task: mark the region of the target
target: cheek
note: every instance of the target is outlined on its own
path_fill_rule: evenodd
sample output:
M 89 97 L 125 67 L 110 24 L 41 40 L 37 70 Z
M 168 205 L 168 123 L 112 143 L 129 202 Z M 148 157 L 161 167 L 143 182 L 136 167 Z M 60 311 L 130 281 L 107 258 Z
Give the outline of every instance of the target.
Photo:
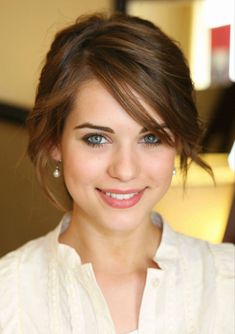
M 85 154 L 77 154 L 75 153 L 64 156 L 64 174 L 65 182 L 68 188 L 81 185 L 89 185 L 94 186 L 93 181 L 96 182 L 102 176 L 102 172 L 104 172 L 105 168 L 105 160 L 97 157 L 92 157 Z
M 144 159 L 144 168 L 154 184 L 160 184 L 165 183 L 167 187 L 170 183 L 173 175 L 173 171 L 175 160 L 175 152 L 174 150 L 170 150 L 165 152 L 164 151 L 159 154 L 155 154 L 157 155 L 153 158 L 148 160 L 149 159 Z

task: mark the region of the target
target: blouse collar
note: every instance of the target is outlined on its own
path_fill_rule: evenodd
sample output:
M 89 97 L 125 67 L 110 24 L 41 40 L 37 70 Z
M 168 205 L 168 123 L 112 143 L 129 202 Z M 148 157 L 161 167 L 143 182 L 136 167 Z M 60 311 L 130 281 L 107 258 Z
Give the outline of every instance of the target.
M 171 228 L 163 219 L 159 213 L 152 212 L 151 218 L 154 225 L 155 225 L 162 229 L 162 235 L 160 244 L 153 258 L 154 261 L 159 265 L 162 270 L 167 270 L 172 264 L 172 263 L 177 261 L 179 257 L 178 233 Z M 70 223 L 71 215 L 70 213 L 66 213 L 57 227 L 47 235 L 46 240 L 49 252 L 57 261 L 74 269 L 82 265 L 81 259 L 78 253 L 72 247 L 65 244 L 59 243 L 59 237 L 68 227 Z

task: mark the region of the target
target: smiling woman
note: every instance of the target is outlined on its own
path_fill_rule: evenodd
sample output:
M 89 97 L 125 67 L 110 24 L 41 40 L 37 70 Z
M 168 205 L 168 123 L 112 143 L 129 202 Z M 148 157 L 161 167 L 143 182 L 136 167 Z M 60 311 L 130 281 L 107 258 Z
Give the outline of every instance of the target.
M 39 179 L 49 198 L 59 207 L 64 207 L 67 212 L 58 227 L 46 236 L 31 242 L 4 257 L 0 262 L 0 327 L 4 333 L 30 332 L 47 333 L 107 333 L 111 334 L 142 333 L 222 333 L 230 333 L 233 311 L 223 312 L 233 307 L 232 291 L 234 287 L 233 274 L 233 255 L 234 249 L 232 245 L 215 245 L 185 236 L 172 230 L 159 214 L 152 214 L 152 209 L 162 198 L 169 188 L 174 171 L 175 154 L 180 155 L 180 166 L 185 178 L 192 160 L 212 175 L 210 167 L 199 157 L 201 129 L 193 99 L 193 87 L 182 51 L 154 24 L 139 18 L 119 14 L 111 16 L 97 15 L 81 17 L 72 25 L 57 34 L 46 59 L 41 75 L 34 108 L 28 119 L 29 139 L 28 153 L 37 171 Z M 51 182 L 51 174 L 63 179 L 65 192 L 70 196 L 71 206 L 65 208 Z M 49 168 L 52 161 L 55 169 L 53 174 Z
M 84 217 L 99 226 L 112 232 L 129 230 L 149 220 L 149 214 L 155 203 L 160 200 L 170 185 L 176 152 L 175 148 L 157 137 L 156 131 L 153 133 L 143 127 L 134 120 L 128 114 L 107 90 L 98 80 L 92 79 L 80 86 L 72 109 L 67 118 L 59 144 L 52 148 L 51 155 L 57 161 L 63 160 L 63 173 L 67 189 L 73 200 L 73 209 L 72 220 L 79 220 Z M 170 135 L 157 113 L 154 120 Z M 154 110 L 146 106 L 148 113 L 154 115 Z M 114 208 L 123 209 L 131 208 L 129 211 L 113 210 Z M 69 229 L 65 232 L 69 234 Z M 92 91 L 92 100 L 90 97 Z

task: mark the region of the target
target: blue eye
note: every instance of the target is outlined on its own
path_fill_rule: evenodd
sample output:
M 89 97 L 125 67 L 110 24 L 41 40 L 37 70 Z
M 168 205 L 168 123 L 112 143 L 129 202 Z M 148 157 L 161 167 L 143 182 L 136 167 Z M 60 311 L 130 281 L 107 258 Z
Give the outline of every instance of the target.
M 88 135 L 83 138 L 83 139 L 87 145 L 89 145 L 95 147 L 101 147 L 102 145 L 107 143 L 107 139 L 102 135 L 96 134 L 91 134 L 93 135 Z
M 154 134 L 148 134 L 143 137 L 143 142 L 148 145 L 155 145 L 160 143 L 160 141 L 158 137 Z

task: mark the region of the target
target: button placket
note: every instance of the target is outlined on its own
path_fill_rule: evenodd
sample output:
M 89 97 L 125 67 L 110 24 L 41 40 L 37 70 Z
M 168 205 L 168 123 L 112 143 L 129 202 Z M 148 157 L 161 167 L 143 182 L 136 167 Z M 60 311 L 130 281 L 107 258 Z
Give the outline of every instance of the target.
M 97 321 L 97 327 L 96 329 L 97 333 L 102 334 L 115 334 L 115 330 L 112 318 L 111 317 L 108 306 L 100 288 L 96 280 L 96 278 L 91 264 L 87 264 L 82 266 L 82 279 L 83 283 L 86 288 L 87 291 L 90 296 L 96 317 Z
M 160 283 L 160 279 L 156 277 L 157 278 L 152 278 L 151 281 L 151 285 L 153 288 L 157 288 L 158 287 Z
M 159 289 L 161 286 L 161 282 L 164 274 L 165 273 L 161 270 L 150 268 L 147 271 L 146 282 L 141 305 L 139 319 L 139 329 L 138 333 L 143 334 L 147 333 L 150 334 L 154 334 L 157 330 L 161 330 L 162 326 L 157 323 L 157 314 L 156 309 L 157 301 L 157 297 L 159 294 Z
M 75 271 L 68 271 L 66 276 L 67 284 L 67 288 L 69 299 L 70 308 L 72 325 L 72 333 L 81 333 L 81 334 L 85 332 L 85 325 L 82 307 L 81 302 L 81 298 L 79 298 L 79 290 L 77 290 L 77 286 L 76 281 L 74 275 L 76 272 L 76 277 L 78 273 Z

